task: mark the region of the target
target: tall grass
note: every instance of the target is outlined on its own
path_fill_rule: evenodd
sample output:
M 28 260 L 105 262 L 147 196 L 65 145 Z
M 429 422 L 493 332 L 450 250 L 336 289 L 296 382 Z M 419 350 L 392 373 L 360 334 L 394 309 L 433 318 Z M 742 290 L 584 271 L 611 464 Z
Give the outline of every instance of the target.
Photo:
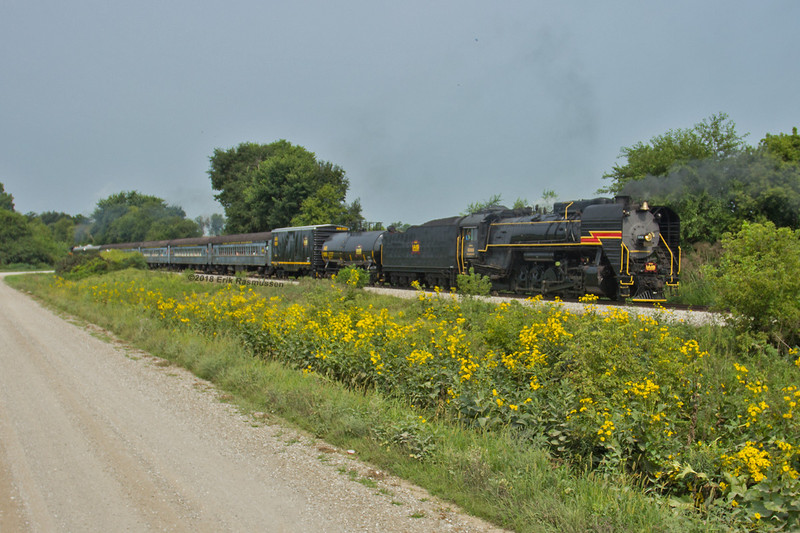
M 717 303 L 717 295 L 712 285 L 708 280 L 704 270 L 706 265 L 718 265 L 722 254 L 722 248 L 720 243 L 710 244 L 701 241 L 693 246 L 689 245 L 682 255 L 681 279 L 679 288 L 669 294 L 669 301 L 672 303 L 698 307 L 714 307 Z

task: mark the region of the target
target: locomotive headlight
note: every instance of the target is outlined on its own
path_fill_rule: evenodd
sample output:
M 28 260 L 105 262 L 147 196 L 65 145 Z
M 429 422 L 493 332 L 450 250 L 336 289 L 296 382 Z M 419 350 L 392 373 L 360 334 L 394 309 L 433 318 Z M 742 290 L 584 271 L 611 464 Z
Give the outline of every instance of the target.
M 653 232 L 649 232 L 649 233 L 637 236 L 637 242 L 641 245 L 652 242 L 655 236 Z

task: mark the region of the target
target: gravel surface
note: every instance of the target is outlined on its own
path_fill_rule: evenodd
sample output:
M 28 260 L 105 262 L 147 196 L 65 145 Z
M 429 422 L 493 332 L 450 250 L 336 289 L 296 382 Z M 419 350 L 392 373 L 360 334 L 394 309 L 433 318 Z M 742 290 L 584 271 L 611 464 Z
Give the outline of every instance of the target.
M 655 316 L 666 322 L 684 322 L 695 325 L 712 324 L 723 325 L 725 321 L 725 316 L 721 314 L 702 311 L 690 311 L 684 310 L 662 309 L 651 307 L 609 305 L 599 304 L 590 304 L 601 312 L 606 312 L 613 309 L 627 311 L 635 315 L 646 315 Z M 524 305 L 559 305 L 574 313 L 585 313 L 588 304 L 573 302 L 561 302 L 557 303 L 552 301 L 530 302 L 524 299 L 500 296 L 480 297 L 488 302 L 497 303 L 515 301 Z M 415 290 L 380 287 L 367 287 L 365 290 L 375 293 L 409 299 L 416 299 L 419 293 Z M 443 293 L 443 297 L 450 297 L 450 293 Z M 428 296 L 436 294 L 428 292 Z
M 105 332 L 69 323 L 0 281 L 0 531 L 188 531 L 351 532 L 501 531 L 433 497 L 421 489 L 358 461 L 357 450 L 352 454 L 295 431 L 237 411 L 208 383 L 168 363 L 109 339 Z

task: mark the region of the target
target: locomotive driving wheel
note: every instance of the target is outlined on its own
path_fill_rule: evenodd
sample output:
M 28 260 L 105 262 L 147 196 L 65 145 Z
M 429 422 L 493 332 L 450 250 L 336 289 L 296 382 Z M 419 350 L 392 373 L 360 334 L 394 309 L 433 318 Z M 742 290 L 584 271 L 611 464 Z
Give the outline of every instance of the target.
M 519 263 L 515 269 L 513 277 L 513 291 L 520 294 L 533 292 L 539 288 L 541 274 L 541 267 L 535 264 L 525 263 Z

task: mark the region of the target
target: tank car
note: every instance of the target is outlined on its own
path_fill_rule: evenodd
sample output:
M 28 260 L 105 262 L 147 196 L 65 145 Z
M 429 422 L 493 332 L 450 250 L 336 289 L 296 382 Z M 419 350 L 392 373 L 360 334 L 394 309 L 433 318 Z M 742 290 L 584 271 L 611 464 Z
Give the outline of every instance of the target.
M 344 268 L 352 266 L 364 269 L 370 274 L 370 283 L 375 283 L 379 279 L 381 267 L 381 255 L 384 231 L 336 232 L 323 243 L 322 256 L 325 262 L 324 271 L 326 275 L 334 274 Z

